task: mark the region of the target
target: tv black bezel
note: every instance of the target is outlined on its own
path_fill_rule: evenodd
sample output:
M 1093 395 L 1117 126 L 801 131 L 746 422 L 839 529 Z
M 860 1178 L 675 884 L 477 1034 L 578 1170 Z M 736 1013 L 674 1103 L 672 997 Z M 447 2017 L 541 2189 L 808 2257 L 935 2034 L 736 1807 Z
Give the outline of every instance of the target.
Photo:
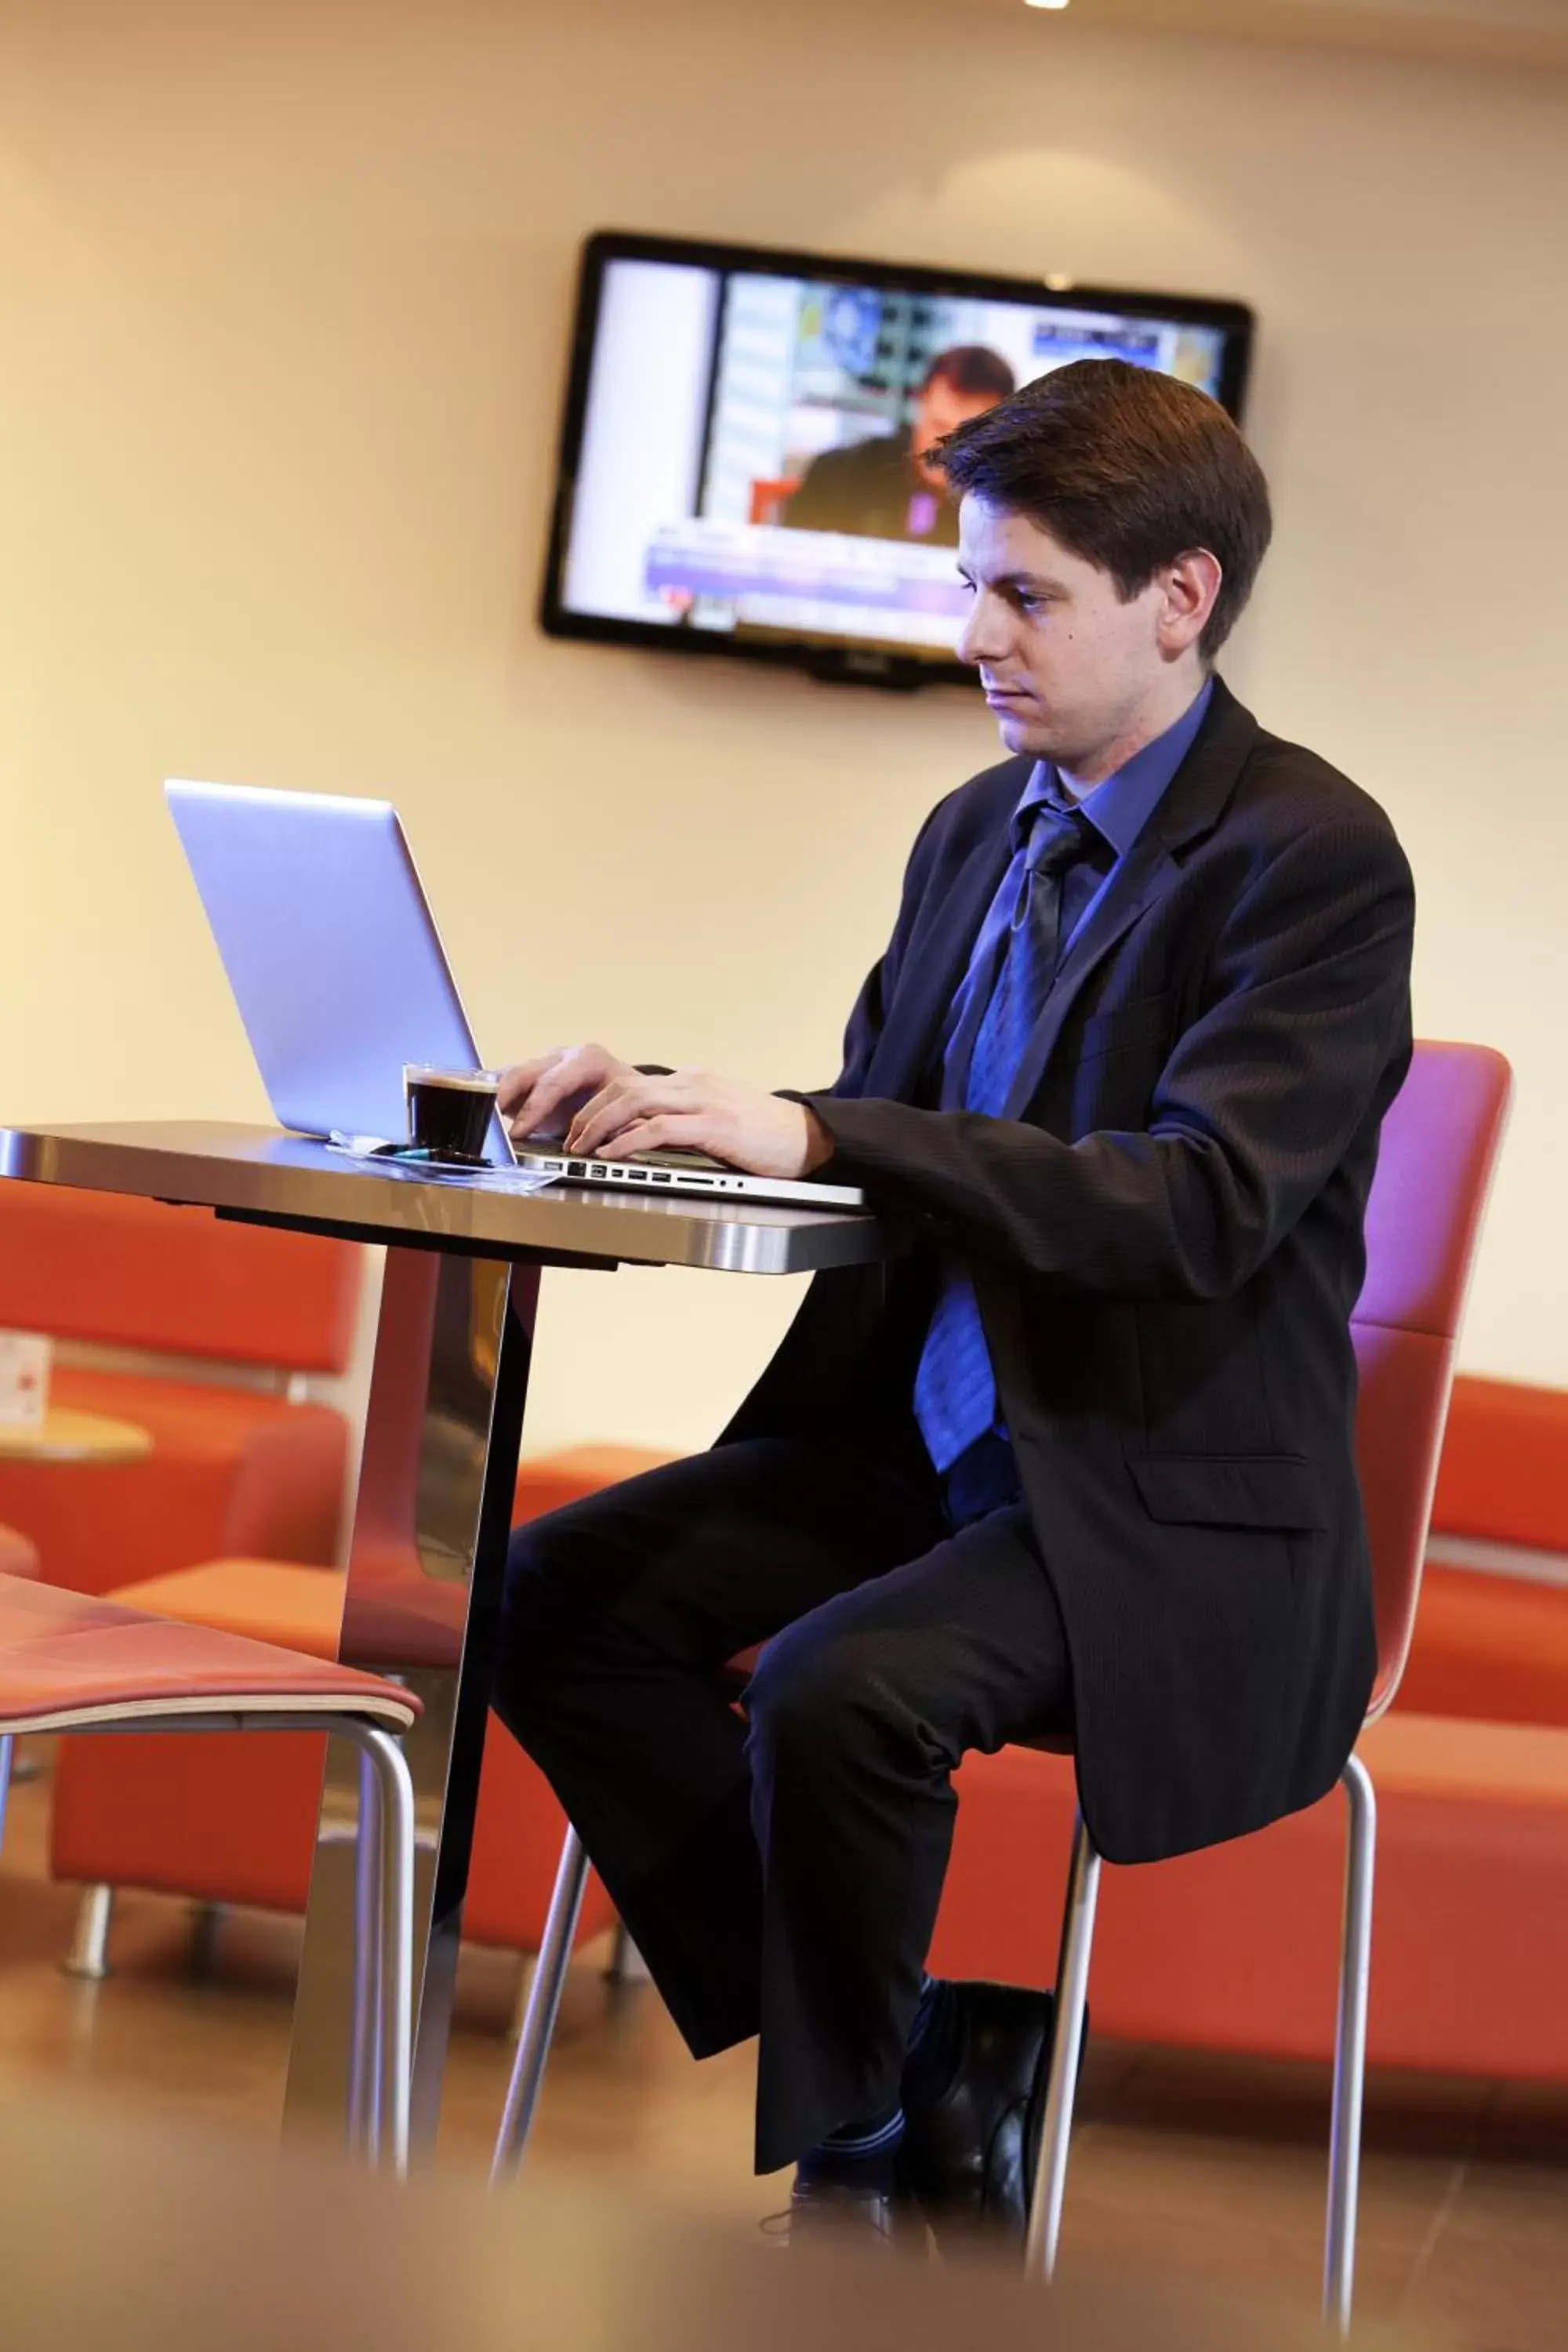
M 563 604 L 562 591 L 605 267 L 614 260 L 647 260 L 725 271 L 739 270 L 932 295 L 945 294 L 1170 320 L 1173 317 L 1227 331 L 1219 399 L 1239 424 L 1247 390 L 1256 319 L 1250 307 L 1237 300 L 1131 290 L 1049 278 L 1037 279 L 637 232 L 600 230 L 585 239 L 581 254 L 545 567 L 538 612 L 540 626 L 551 637 L 742 659 L 805 671 L 818 678 L 900 688 L 966 682 L 973 677 L 963 664 L 844 641 L 841 645 L 746 637 L 711 629 L 673 629 L 665 625 L 574 612 Z

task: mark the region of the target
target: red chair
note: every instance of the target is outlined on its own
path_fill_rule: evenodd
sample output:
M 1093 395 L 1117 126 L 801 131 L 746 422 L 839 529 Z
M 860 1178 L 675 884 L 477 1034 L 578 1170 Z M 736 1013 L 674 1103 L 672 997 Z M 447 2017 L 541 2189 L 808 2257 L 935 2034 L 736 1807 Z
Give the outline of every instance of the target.
M 408 2148 L 413 1982 L 415 1811 L 410 1771 L 392 1732 L 410 1729 L 422 1709 L 416 1696 L 385 1679 L 244 1638 L 163 1620 L 99 1599 L 0 1574 L 0 1835 L 15 1737 L 32 1732 L 311 1731 L 344 1737 L 359 1748 L 362 1768 L 353 2052 L 350 2068 L 349 2141 L 374 2158 L 383 2153 L 384 2127 L 395 2170 L 405 2172 Z M 373 1874 L 369 1845 L 373 1836 L 380 1849 Z
M 1361 1381 L 1356 1441 L 1373 1559 L 1378 1666 L 1366 1720 L 1374 1721 L 1393 1701 L 1409 1648 L 1463 1303 L 1507 1112 L 1511 1076 L 1503 1057 L 1483 1047 L 1418 1044 L 1406 1082 L 1387 1117 L 1366 1223 L 1367 1275 L 1352 1325 Z M 1352 2294 L 1376 1826 L 1373 1787 L 1361 1758 L 1352 1755 L 1342 1779 L 1349 1803 L 1349 1838 L 1334 2072 L 1324 2291 L 1325 2316 L 1348 2329 Z M 1057 2257 L 1100 1864 L 1080 1815 L 1076 1824 L 1057 1979 L 1056 2023 L 1027 2239 L 1026 2266 L 1049 2277 Z
M 1379 1665 L 1368 1721 L 1392 1702 L 1409 1645 L 1462 1304 L 1511 1085 L 1506 1061 L 1483 1047 L 1422 1044 L 1386 1123 L 1367 1217 L 1368 1273 L 1352 1328 L 1362 1381 L 1357 1445 L 1373 1560 Z M 1357 1757 L 1345 1769 L 1351 1834 L 1338 2030 L 1325 2302 L 1341 2325 L 1348 2324 L 1353 2263 L 1375 1824 L 1372 1783 Z M 1079 1819 L 1076 1828 L 1058 1978 L 1058 2018 L 1028 2238 L 1028 2264 L 1048 2276 L 1055 2265 L 1100 1862 Z M 569 1828 L 493 2162 L 492 2180 L 503 2179 L 521 2161 L 537 2101 L 587 1869 L 586 1854 Z

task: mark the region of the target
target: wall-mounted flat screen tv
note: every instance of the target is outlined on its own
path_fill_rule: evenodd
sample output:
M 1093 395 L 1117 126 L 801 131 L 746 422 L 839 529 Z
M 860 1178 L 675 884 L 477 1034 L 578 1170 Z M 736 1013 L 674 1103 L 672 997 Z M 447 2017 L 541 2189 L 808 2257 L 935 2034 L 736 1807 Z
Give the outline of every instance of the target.
M 557 488 L 541 617 L 551 635 L 790 663 L 823 675 L 904 686 L 967 677 L 952 652 L 965 604 L 955 565 L 957 511 L 922 454 L 942 433 L 1042 373 L 1076 359 L 1114 356 L 1195 383 L 1239 417 L 1248 366 L 1253 315 L 1239 302 L 1087 287 L 608 232 L 589 239 L 583 258 Z

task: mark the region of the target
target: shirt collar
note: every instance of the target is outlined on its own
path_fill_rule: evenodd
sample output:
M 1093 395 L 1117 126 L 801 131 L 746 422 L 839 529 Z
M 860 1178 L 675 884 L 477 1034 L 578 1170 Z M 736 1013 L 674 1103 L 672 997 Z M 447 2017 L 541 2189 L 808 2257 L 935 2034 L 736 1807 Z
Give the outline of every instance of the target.
M 1076 803 L 1120 859 L 1128 854 L 1160 803 L 1195 739 L 1212 698 L 1214 680 L 1210 677 L 1185 712 L 1170 727 Z M 1041 759 L 1032 772 L 1015 814 L 1015 839 L 1018 838 L 1018 824 L 1039 805 L 1048 803 L 1058 807 L 1074 804 L 1054 763 Z

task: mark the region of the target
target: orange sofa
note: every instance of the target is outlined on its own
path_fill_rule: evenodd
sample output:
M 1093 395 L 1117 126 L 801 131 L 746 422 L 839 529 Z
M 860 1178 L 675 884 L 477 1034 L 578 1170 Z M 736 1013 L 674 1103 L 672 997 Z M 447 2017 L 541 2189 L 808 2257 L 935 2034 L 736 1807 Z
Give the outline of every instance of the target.
M 1433 1512 L 1426 1572 L 1412 1651 L 1397 1705 L 1409 1712 L 1510 1723 L 1568 1726 L 1568 1391 L 1463 1375 L 1455 1385 Z
M 1391 1713 L 1363 1738 L 1376 1783 L 1379 1815 L 1378 1894 L 1369 2011 L 1369 2061 L 1438 2072 L 1568 2084 L 1568 1731 Z M 1252 1837 L 1170 1863 L 1103 1871 L 1090 1990 L 1095 2032 L 1105 2037 L 1326 2061 L 1333 2046 L 1339 1902 L 1344 1870 L 1344 1806 L 1337 1795 Z M 1045 1986 L 1053 1981 L 1075 1800 L 1068 1760 L 1014 1749 L 967 1759 L 959 1773 L 960 1824 L 931 1959 L 933 1970 Z
M 349 1431 L 342 1414 L 322 1404 L 290 1400 L 290 1376 L 342 1371 L 350 1356 L 360 1289 L 360 1252 L 351 1244 L 220 1222 L 210 1212 L 14 1181 L 0 1185 L 0 1327 L 46 1332 L 87 1361 L 56 1360 L 51 1401 L 138 1425 L 152 1434 L 152 1452 L 141 1461 L 99 1464 L 0 1459 L 0 1516 L 34 1542 L 50 1581 L 96 1593 L 225 1552 L 328 1563 L 334 1558 L 344 1486 Z

